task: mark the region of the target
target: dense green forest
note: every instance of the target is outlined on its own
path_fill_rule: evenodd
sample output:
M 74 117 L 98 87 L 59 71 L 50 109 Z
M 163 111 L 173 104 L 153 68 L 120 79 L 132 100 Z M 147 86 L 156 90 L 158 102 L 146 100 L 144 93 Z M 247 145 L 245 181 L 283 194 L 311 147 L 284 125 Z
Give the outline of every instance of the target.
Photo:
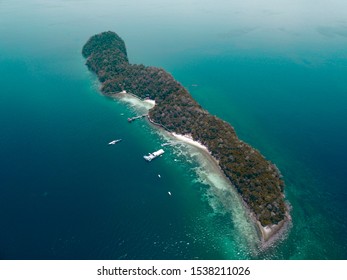
M 91 37 L 83 48 L 82 53 L 87 60 L 86 64 L 92 71 L 96 73 L 102 85 L 102 93 L 109 95 L 125 90 L 134 94 L 141 98 L 147 97 L 156 101 L 156 106 L 149 111 L 149 116 L 151 120 L 161 125 L 170 131 L 185 135 L 189 134 L 195 140 L 200 142 L 207 147 L 219 164 L 224 173 L 238 191 L 257 219 L 263 226 L 277 224 L 285 218 L 287 209 L 283 196 L 284 183 L 276 166 L 267 160 L 255 149 L 238 139 L 234 129 L 230 124 L 216 117 L 211 115 L 196 102 L 185 88 L 163 69 L 141 65 L 130 64 L 128 60 L 124 42 L 116 33 L 108 31 Z

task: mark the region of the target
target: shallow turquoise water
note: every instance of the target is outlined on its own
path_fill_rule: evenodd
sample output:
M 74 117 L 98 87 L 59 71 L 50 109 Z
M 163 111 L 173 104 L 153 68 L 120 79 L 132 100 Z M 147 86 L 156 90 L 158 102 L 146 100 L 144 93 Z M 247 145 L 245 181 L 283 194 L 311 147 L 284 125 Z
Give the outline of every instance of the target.
M 212 6 L 206 1 L 146 1 L 139 5 L 132 1 L 38 1 L 0 1 L 0 71 L 1 83 L 0 106 L 0 179 L 0 222 L 0 259 L 246 259 L 250 258 L 293 259 L 346 259 L 346 210 L 345 168 L 347 129 L 347 84 L 346 80 L 347 62 L 344 9 L 334 9 L 331 18 L 322 16 L 325 7 L 297 7 L 294 3 L 279 7 L 264 0 L 261 6 L 222 2 Z M 198 156 L 188 156 L 193 152 L 185 147 L 167 148 L 165 156 L 149 164 L 142 160 L 142 155 L 157 149 L 165 139 L 142 120 L 128 125 L 126 118 L 137 113 L 128 105 L 99 95 L 96 79 L 85 67 L 80 51 L 88 36 L 105 30 L 114 30 L 125 39 L 131 62 L 163 67 L 176 77 L 206 109 L 233 124 L 240 138 L 251 144 L 278 165 L 285 178 L 287 198 L 292 207 L 293 226 L 282 241 L 264 252 L 255 250 L 252 232 L 242 220 L 244 213 L 236 208 L 232 199 L 220 202 L 220 198 L 225 196 L 225 191 L 203 183 L 206 172 L 201 166 Z M 106 143 L 115 138 L 125 139 L 118 145 L 110 148 Z M 302 24 L 309 13 L 311 26 Z

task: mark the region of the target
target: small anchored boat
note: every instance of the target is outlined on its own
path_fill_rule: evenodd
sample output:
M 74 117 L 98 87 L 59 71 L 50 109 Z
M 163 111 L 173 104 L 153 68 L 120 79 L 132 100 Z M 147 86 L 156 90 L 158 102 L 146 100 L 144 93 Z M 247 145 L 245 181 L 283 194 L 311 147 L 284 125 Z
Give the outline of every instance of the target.
M 108 145 L 113 145 L 123 140 L 121 139 L 118 139 L 114 140 L 108 143 Z

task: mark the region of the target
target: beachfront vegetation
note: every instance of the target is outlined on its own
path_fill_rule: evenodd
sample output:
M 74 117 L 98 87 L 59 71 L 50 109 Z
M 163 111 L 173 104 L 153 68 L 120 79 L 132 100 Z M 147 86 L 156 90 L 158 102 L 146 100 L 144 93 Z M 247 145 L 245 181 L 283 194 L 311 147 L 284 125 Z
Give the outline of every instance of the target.
M 200 142 L 208 148 L 211 153 L 219 163 L 221 169 L 238 191 L 257 219 L 263 226 L 277 224 L 285 218 L 286 208 L 283 195 L 284 183 L 277 168 L 263 157 L 260 152 L 238 139 L 234 129 L 230 124 L 210 114 L 199 105 L 191 96 L 185 88 L 163 69 L 141 65 L 130 64 L 128 60 L 124 41 L 116 34 L 109 31 L 91 37 L 83 48 L 82 54 L 87 58 L 87 67 L 96 73 L 102 85 L 102 93 L 109 95 L 125 90 L 134 94 L 141 98 L 149 98 L 156 101 L 156 106 L 149 111 L 149 115 L 152 120 L 172 132 L 185 135 L 189 134 L 195 140 Z

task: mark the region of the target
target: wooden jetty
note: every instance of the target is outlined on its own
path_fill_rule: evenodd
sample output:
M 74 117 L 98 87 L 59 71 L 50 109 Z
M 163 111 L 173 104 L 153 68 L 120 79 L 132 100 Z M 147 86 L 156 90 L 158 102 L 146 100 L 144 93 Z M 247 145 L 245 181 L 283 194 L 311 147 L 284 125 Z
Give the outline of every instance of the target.
M 147 114 L 143 114 L 145 115 L 141 115 L 130 118 L 128 118 L 128 122 L 130 123 L 136 120 L 137 119 L 143 118 L 149 115 Z

